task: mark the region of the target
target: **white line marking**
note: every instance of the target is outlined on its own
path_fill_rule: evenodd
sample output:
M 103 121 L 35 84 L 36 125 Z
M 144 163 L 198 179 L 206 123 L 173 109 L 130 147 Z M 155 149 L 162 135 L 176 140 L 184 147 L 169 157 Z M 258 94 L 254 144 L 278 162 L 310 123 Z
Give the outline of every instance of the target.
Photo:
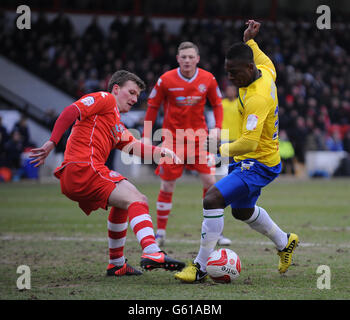
M 29 235 L 0 235 L 0 241 L 76 241 L 99 242 L 108 242 L 108 238 L 94 237 L 69 237 L 61 236 L 63 237 L 55 236 L 44 236 L 42 237 L 38 235 L 33 236 Z M 302 240 L 299 244 L 300 247 L 316 247 L 339 248 L 350 248 L 350 243 L 332 243 L 334 244 L 318 242 L 320 243 L 302 242 Z M 232 239 L 233 246 L 234 244 L 241 245 L 265 245 L 270 246 L 274 244 L 270 241 L 265 241 L 243 240 L 238 240 Z M 200 240 L 190 239 L 177 239 L 167 238 L 168 243 L 176 243 L 195 244 L 199 246 Z M 135 238 L 128 238 L 127 242 L 135 241 Z

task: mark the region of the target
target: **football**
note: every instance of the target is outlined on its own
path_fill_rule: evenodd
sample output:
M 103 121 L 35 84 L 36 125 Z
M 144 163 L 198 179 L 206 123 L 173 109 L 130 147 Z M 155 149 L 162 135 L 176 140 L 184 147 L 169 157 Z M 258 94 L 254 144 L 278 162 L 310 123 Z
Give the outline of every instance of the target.
M 239 256 L 233 251 L 229 249 L 224 248 L 220 248 L 212 252 L 209 257 L 207 261 L 207 266 L 206 268 L 209 276 L 214 282 L 223 283 L 232 283 L 235 279 L 239 277 L 241 270 L 241 262 Z

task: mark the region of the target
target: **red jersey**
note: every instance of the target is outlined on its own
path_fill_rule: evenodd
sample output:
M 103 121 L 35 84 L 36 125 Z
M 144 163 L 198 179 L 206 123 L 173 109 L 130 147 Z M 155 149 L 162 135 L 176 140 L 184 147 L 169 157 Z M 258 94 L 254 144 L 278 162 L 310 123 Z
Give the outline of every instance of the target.
M 105 164 L 112 148 L 116 148 L 121 149 L 135 138 L 128 132 L 124 125 L 120 120 L 120 114 L 118 110 L 115 98 L 112 94 L 103 91 L 87 94 L 73 104 L 79 111 L 80 117 L 75 123 L 67 143 L 63 162 L 61 168 L 70 163 L 89 163 L 96 167 Z
M 216 123 L 216 127 L 221 128 L 222 118 L 222 96 L 215 77 L 210 73 L 198 67 L 194 75 L 191 79 L 184 78 L 180 72 L 180 67 L 169 71 L 165 73 L 158 79 L 157 83 L 151 92 L 148 101 L 148 110 L 146 114 L 145 121 L 152 121 L 152 125 L 156 118 L 157 113 L 162 103 L 164 110 L 164 117 L 163 128 L 168 128 L 174 135 L 177 129 L 192 129 L 194 130 L 203 129 L 207 130 L 204 112 L 207 97 L 213 107 Z

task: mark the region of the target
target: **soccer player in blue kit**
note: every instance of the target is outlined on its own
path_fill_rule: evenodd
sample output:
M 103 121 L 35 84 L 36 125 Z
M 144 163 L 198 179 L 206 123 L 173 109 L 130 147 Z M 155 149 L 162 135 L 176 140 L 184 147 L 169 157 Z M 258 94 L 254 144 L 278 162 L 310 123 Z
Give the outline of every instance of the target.
M 284 232 L 270 217 L 265 209 L 256 205 L 262 188 L 274 180 L 281 171 L 281 161 L 279 152 L 278 131 L 278 102 L 276 84 L 276 70 L 271 60 L 260 49 L 254 39 L 259 31 L 260 23 L 253 20 L 249 20 L 243 37 L 244 43 L 240 42 L 232 45 L 226 54 L 225 67 L 229 79 L 239 90 L 239 123 L 235 124 L 239 127 L 239 138 L 231 143 L 225 143 L 220 146 L 218 151 L 222 157 L 234 157 L 234 161 L 229 165 L 229 174 L 214 184 L 208 191 L 203 201 L 203 217 L 200 248 L 196 258 L 181 271 L 175 274 L 175 278 L 188 283 L 198 282 L 207 279 L 206 263 L 209 256 L 214 249 L 224 225 L 224 207 L 231 205 L 233 217 L 246 223 L 253 229 L 269 238 L 275 244 L 279 258 L 278 270 L 281 274 L 287 271 L 292 261 L 292 256 L 299 241 L 297 234 Z M 209 137 L 206 147 L 217 146 L 217 141 Z

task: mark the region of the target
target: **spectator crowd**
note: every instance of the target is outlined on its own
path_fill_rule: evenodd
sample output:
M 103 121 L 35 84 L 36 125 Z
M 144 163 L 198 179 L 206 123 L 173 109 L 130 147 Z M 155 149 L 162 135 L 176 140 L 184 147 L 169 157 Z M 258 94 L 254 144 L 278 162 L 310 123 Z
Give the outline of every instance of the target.
M 69 17 L 60 13 L 50 22 L 44 13 L 40 13 L 37 20 L 32 22 L 32 29 L 21 32 L 15 28 L 0 32 L 0 53 L 46 80 L 76 98 L 93 91 L 106 90 L 109 78 L 115 70 L 126 69 L 139 75 L 147 84 L 147 89 L 143 94 L 136 108 L 145 108 L 148 95 L 160 75 L 177 66 L 176 57 L 177 47 L 181 41 L 191 41 L 199 45 L 201 58 L 200 66 L 214 74 L 223 93 L 228 83 L 224 68 L 224 55 L 230 44 L 242 40 L 245 21 L 198 20 L 184 19 L 178 34 L 169 32 L 167 25 L 163 23 L 156 29 L 148 17 L 138 20 L 131 16 L 125 21 L 116 15 L 106 34 L 99 24 L 99 17 L 93 17 L 90 24 L 81 35 L 76 31 Z M 332 23 L 331 30 L 319 30 L 313 22 L 284 20 L 275 22 L 269 21 L 264 22 L 257 41 L 262 49 L 272 58 L 277 70 L 277 83 L 279 98 L 279 127 L 285 131 L 285 137 L 292 143 L 297 161 L 304 164 L 306 150 L 344 150 L 350 152 L 350 56 L 348 51 L 350 47 L 350 25 L 340 20 Z

